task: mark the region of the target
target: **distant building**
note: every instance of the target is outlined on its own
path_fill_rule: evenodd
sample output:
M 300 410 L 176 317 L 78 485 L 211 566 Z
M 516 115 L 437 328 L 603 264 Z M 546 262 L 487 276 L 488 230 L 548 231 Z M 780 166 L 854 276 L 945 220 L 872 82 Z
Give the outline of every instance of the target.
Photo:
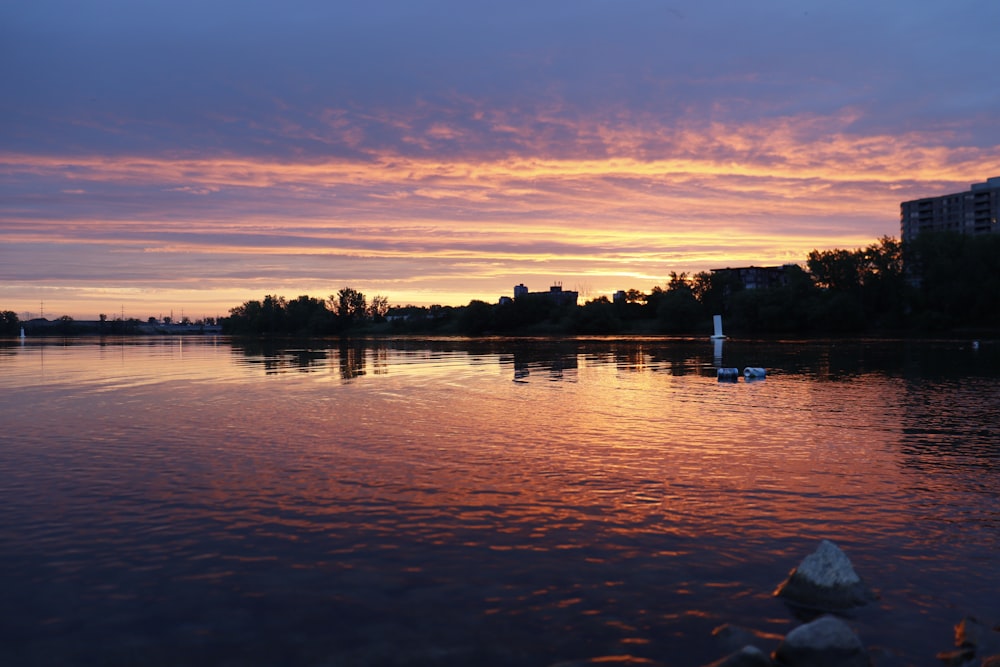
M 557 283 L 550 287 L 549 292 L 529 292 L 527 287 L 523 284 L 519 284 L 514 287 L 514 300 L 521 298 L 545 298 L 560 306 L 569 305 L 577 306 L 578 298 L 578 291 L 563 290 L 561 283 Z
M 787 270 L 790 265 L 763 267 L 751 266 L 747 267 L 716 269 L 711 270 L 712 276 L 718 276 L 729 281 L 737 281 L 745 289 L 764 289 L 783 286 L 787 284 L 788 280 Z
M 963 192 L 902 202 L 900 216 L 901 237 L 903 241 L 910 241 L 923 232 L 934 232 L 947 231 L 965 234 L 1000 233 L 998 222 L 1000 215 L 1000 177 L 992 177 L 983 183 L 972 184 L 969 190 Z

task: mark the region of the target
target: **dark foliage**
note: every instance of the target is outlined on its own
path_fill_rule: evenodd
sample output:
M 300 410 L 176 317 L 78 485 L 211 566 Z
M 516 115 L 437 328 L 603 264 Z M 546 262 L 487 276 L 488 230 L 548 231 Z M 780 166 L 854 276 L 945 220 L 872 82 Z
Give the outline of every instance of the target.
M 954 233 L 922 234 L 905 249 L 907 276 L 912 284 L 912 305 L 914 317 L 919 326 L 933 330 L 960 327 L 1000 328 L 1000 235 L 965 235 Z
M 230 316 L 222 320 L 223 332 L 234 335 L 273 336 L 324 336 L 335 335 L 364 328 L 378 322 L 384 322 L 389 307 L 386 297 L 376 296 L 370 307 L 363 293 L 348 287 L 341 290 L 328 301 L 333 307 L 329 307 L 327 301 L 303 295 L 289 302 L 283 296 L 267 295 L 262 301 L 252 300 L 230 310 Z
M 13 311 L 0 311 L 0 336 L 15 336 L 19 334 L 21 325 L 19 318 Z

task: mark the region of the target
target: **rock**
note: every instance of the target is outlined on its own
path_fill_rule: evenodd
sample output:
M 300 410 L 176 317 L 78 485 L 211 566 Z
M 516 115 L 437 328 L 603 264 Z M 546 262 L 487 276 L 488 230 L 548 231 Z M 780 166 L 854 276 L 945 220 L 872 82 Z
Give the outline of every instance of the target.
M 752 645 L 758 638 L 752 630 L 742 627 L 730 624 L 724 624 L 713 629 L 712 635 L 722 650 L 729 652 L 737 652 L 749 645 Z
M 706 666 L 707 667 L 773 667 L 773 663 L 769 657 L 762 651 L 755 646 L 749 645 L 744 647 L 740 650 Z
M 978 655 L 984 655 L 1000 653 L 1000 630 L 996 627 L 990 627 L 971 616 L 965 616 L 955 628 L 955 646 L 960 647 L 974 647 Z
M 955 642 L 956 650 L 938 653 L 937 657 L 948 667 L 970 667 L 975 664 L 984 667 L 1000 667 L 1000 632 L 997 627 L 990 627 L 983 623 L 973 616 L 965 616 L 955 627 Z
M 791 667 L 869 667 L 871 662 L 860 640 L 846 623 L 832 616 L 827 615 L 809 623 L 797 627 L 788 634 L 775 651 L 775 661 L 780 665 Z
M 855 571 L 846 555 L 830 540 L 822 540 L 816 551 L 805 558 L 797 568 L 792 570 L 787 579 L 774 591 L 776 595 L 797 606 L 828 611 L 841 611 L 865 604 L 876 597 Z
M 966 665 L 970 665 L 975 656 L 975 650 L 972 648 L 964 648 L 956 650 L 941 652 L 936 655 L 937 659 L 943 662 L 946 667 L 962 667 Z
M 955 627 L 955 645 L 958 647 L 972 647 L 979 646 L 991 631 L 987 628 L 974 617 L 970 616 L 965 616 Z

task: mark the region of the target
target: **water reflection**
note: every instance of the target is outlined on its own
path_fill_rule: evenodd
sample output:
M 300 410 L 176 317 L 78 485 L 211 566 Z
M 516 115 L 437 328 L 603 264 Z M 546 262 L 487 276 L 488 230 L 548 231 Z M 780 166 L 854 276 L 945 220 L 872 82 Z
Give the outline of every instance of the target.
M 1000 360 L 1000 346 L 989 341 L 974 349 L 969 341 L 866 341 L 776 342 L 712 341 L 697 339 L 630 338 L 622 339 L 583 338 L 533 339 L 383 339 L 317 340 L 302 344 L 275 341 L 210 338 L 106 338 L 34 339 L 23 345 L 16 339 L 0 340 L 0 359 L 10 359 L 26 353 L 44 362 L 46 351 L 93 346 L 124 359 L 131 350 L 156 350 L 154 356 L 182 362 L 185 349 L 194 354 L 207 347 L 229 346 L 240 366 L 262 369 L 268 375 L 290 372 L 328 372 L 334 367 L 342 380 L 353 380 L 368 374 L 383 375 L 391 372 L 394 364 L 454 357 L 511 367 L 512 380 L 524 380 L 534 371 L 550 379 L 575 381 L 581 362 L 609 363 L 626 372 L 666 372 L 674 376 L 696 375 L 714 378 L 716 367 L 761 366 L 773 374 L 800 375 L 823 381 L 844 381 L 873 374 L 936 381 L 950 378 L 995 377 Z M 84 361 L 77 354 L 72 361 L 75 366 Z
M 997 618 L 1000 575 L 991 565 L 1000 541 L 998 525 L 1000 380 L 994 349 L 985 343 L 978 352 L 952 344 L 829 342 L 812 344 L 725 342 L 722 363 L 768 367 L 767 383 L 716 383 L 717 351 L 708 340 L 612 339 L 311 341 L 288 344 L 177 340 L 0 347 L 1 421 L 5 426 L 0 472 L 0 587 L 0 664 L 546 664 L 625 653 L 674 665 L 705 664 L 721 656 L 709 640 L 712 627 L 728 621 L 781 635 L 795 622 L 769 592 L 821 536 L 837 540 L 883 597 L 862 614 L 866 641 L 899 649 L 902 664 L 928 664 L 951 640 L 951 626 L 963 612 Z
M 518 382 L 527 381 L 533 372 L 553 381 L 576 381 L 578 351 L 574 345 L 566 343 L 557 343 L 548 345 L 516 346 L 512 355 L 501 355 L 499 360 L 501 365 L 513 365 L 514 380 Z
M 268 376 L 292 371 L 305 373 L 324 372 L 336 366 L 341 380 L 349 381 L 366 375 L 371 364 L 373 374 L 383 374 L 387 371 L 388 347 L 375 341 L 346 340 L 335 343 L 320 341 L 307 347 L 291 347 L 285 342 L 250 340 L 238 340 L 233 342 L 234 353 L 242 355 L 241 362 L 251 366 L 260 366 Z

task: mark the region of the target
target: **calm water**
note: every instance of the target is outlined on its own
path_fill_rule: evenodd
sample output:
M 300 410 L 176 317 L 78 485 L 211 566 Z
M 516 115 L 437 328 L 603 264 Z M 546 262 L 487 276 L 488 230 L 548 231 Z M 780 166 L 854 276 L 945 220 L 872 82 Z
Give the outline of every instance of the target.
M 724 365 L 768 367 L 766 381 L 722 385 L 715 380 L 716 353 L 709 342 L 646 339 L 533 341 L 399 340 L 272 347 L 188 338 L 0 344 L 0 665 L 549 665 L 560 661 L 627 655 L 679 666 L 704 664 L 726 654 L 710 632 L 723 622 L 746 626 L 762 634 L 783 635 L 799 621 L 771 592 L 822 537 L 837 541 L 881 598 L 851 619 L 866 645 L 884 647 L 883 664 L 939 664 L 933 654 L 951 647 L 952 625 L 967 613 L 1000 620 L 1000 351 L 997 344 L 941 343 L 725 343 Z

